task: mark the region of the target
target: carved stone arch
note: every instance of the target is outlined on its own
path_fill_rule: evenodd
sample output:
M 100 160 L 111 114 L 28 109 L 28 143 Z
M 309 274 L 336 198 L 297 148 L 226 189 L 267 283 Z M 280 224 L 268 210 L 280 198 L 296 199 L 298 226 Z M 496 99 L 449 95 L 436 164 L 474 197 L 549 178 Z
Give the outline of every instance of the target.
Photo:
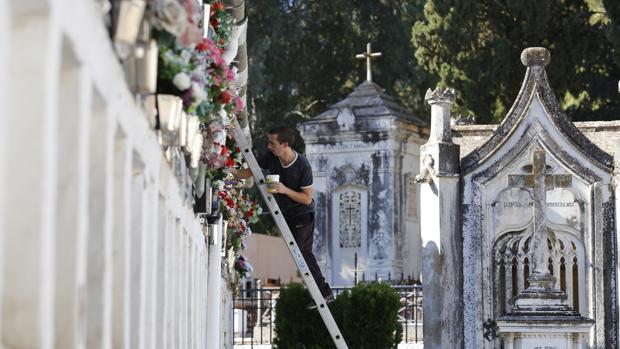
M 511 314 L 513 298 L 528 287 L 529 263 L 532 259 L 532 251 L 531 244 L 532 231 L 529 227 L 521 230 L 507 231 L 499 234 L 493 245 L 492 258 L 492 277 L 494 287 L 493 312 L 494 316 L 498 317 Z M 576 230 L 548 227 L 549 236 L 547 242 L 550 255 L 548 269 L 556 278 L 556 287 L 562 290 L 567 296 L 569 305 L 574 309 L 583 313 L 587 308 L 585 271 L 585 247 Z
M 545 129 L 541 128 L 537 131 L 530 132 L 532 125 L 528 125 L 523 133 L 531 133 L 526 136 L 519 137 L 512 145 L 509 151 L 496 150 L 497 157 L 490 161 L 493 163 L 480 171 L 475 171 L 470 174 L 472 181 L 485 185 L 496 178 L 506 174 L 513 168 L 515 163 L 525 165 L 531 161 L 531 153 L 534 149 L 539 148 L 545 151 L 548 159 L 547 166 L 556 171 L 565 171 L 578 178 L 583 182 L 590 184 L 608 180 L 607 176 L 600 171 L 593 170 L 586 164 L 569 152 L 562 150 L 562 148 L 548 133 Z
M 596 146 L 575 127 L 559 106 L 553 92 L 550 87 L 544 67 L 532 66 L 527 69 L 524 81 L 518 96 L 505 118 L 493 133 L 492 137 L 481 146 L 462 159 L 462 167 L 463 173 L 469 173 L 477 169 L 496 149 L 501 147 L 505 140 L 513 136 L 517 126 L 527 118 L 533 100 L 538 99 L 541 103 L 547 117 L 554 127 L 577 149 L 591 159 L 601 168 L 610 171 L 612 164 L 611 156 Z

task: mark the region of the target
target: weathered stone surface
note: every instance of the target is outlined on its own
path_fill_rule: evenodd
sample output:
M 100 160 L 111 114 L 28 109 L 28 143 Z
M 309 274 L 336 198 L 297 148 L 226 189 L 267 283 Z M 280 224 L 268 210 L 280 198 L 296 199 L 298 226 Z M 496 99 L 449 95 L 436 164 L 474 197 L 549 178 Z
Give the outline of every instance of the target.
M 459 215 L 460 180 L 459 167 L 459 146 L 452 142 L 450 128 L 450 112 L 455 99 L 455 93 L 452 89 L 437 90 L 427 92 L 426 98 L 431 107 L 431 130 L 428 142 L 422 146 L 420 151 L 421 161 L 420 165 L 421 171 L 416 180 L 421 183 L 420 190 L 421 209 L 422 269 L 422 282 L 424 286 L 424 348 L 436 349 L 450 347 L 459 348 L 463 346 L 462 289 L 462 242 Z
M 513 106 L 500 125 L 453 125 L 455 143 L 463 145 L 461 153 L 464 284 L 464 328 L 465 348 L 499 348 L 499 339 L 489 335 L 488 319 L 496 321 L 505 346 L 512 348 L 552 344 L 560 348 L 585 345 L 589 347 L 617 347 L 617 320 L 616 237 L 609 207 L 613 207 L 611 178 L 612 160 L 610 155 L 599 148 L 574 125 L 559 108 L 548 83 L 544 67 L 551 61 L 548 51 L 541 48 L 531 48 L 524 51 L 521 58 L 527 69 L 523 86 Z M 617 122 L 581 125 L 594 140 L 599 141 L 598 133 L 617 128 Z M 531 173 L 540 173 L 537 180 Z
M 317 219 L 315 251 L 328 279 L 337 285 L 353 283 L 355 276 L 355 256 L 357 255 L 357 279 L 391 278 L 396 279 L 402 275 L 418 278 L 419 268 L 419 234 L 418 215 L 412 216 L 405 213 L 408 206 L 406 175 L 417 171 L 419 147 L 428 133 L 427 125 L 400 106 L 375 83 L 366 80 L 348 96 L 318 116 L 300 126 L 300 130 L 306 144 L 306 154 L 313 167 Z
M 595 145 L 605 152 L 613 156 L 616 153 L 615 144 L 620 141 L 620 121 L 616 120 L 612 121 L 600 121 L 578 122 L 573 123 L 577 129 Z M 499 125 L 452 125 L 453 142 L 460 145 L 461 149 L 460 154 L 460 158 L 464 157 L 483 144 L 490 138 L 493 131 Z

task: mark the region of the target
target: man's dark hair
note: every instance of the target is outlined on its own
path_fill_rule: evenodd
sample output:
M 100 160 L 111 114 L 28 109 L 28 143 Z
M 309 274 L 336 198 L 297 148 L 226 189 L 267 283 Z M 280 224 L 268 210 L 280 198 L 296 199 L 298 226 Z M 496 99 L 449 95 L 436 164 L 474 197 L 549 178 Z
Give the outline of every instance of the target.
M 291 128 L 283 126 L 280 126 L 270 129 L 268 133 L 271 135 L 277 135 L 277 139 L 279 143 L 288 143 L 289 146 L 291 146 L 295 139 L 295 136 L 293 131 Z

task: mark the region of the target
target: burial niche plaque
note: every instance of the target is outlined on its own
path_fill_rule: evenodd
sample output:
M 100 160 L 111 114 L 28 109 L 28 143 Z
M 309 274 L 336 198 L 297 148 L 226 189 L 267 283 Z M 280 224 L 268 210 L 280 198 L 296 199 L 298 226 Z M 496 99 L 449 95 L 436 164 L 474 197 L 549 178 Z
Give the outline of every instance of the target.
M 531 221 L 533 212 L 532 205 L 532 198 L 530 193 L 527 189 L 521 188 L 507 188 L 498 195 L 496 200 L 492 203 L 492 214 L 496 232 L 500 232 L 517 229 L 525 226 Z

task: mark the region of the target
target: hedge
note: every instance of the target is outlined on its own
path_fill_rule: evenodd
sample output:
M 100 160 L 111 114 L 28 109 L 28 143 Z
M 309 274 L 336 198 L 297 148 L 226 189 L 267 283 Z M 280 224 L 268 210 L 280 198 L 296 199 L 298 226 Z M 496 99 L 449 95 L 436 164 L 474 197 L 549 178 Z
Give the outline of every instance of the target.
M 329 307 L 350 349 L 378 349 L 397 348 L 402 336 L 402 326 L 398 321 L 397 313 L 400 306 L 400 299 L 398 293 L 387 284 L 377 283 L 359 285 L 346 292 L 340 294 Z M 320 317 L 318 310 L 309 310 L 305 308 L 313 302 L 308 291 L 300 284 L 290 284 L 282 290 L 276 306 L 275 335 L 274 344 L 277 349 L 318 349 L 335 348 L 330 336 Z

